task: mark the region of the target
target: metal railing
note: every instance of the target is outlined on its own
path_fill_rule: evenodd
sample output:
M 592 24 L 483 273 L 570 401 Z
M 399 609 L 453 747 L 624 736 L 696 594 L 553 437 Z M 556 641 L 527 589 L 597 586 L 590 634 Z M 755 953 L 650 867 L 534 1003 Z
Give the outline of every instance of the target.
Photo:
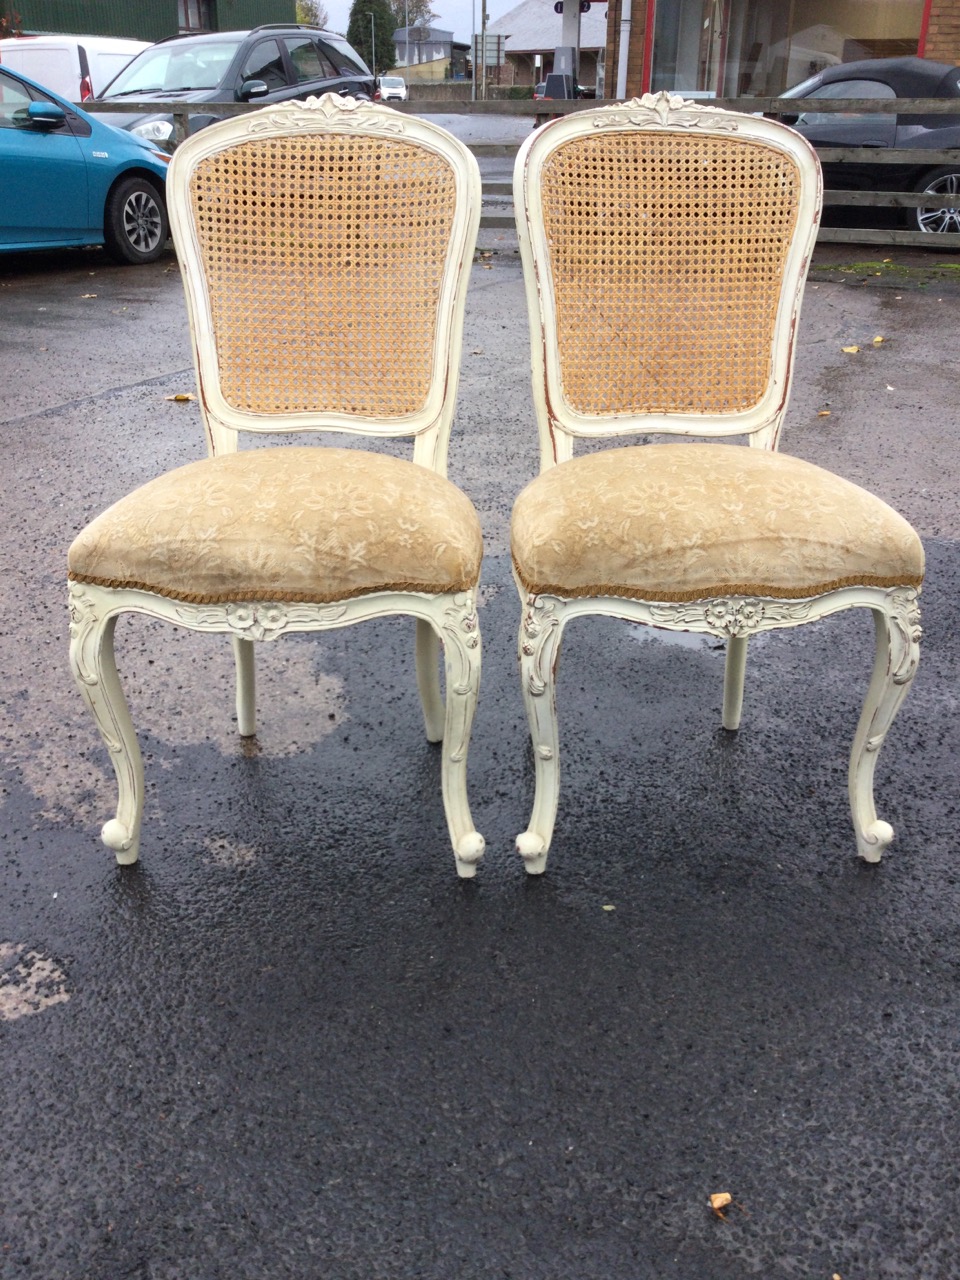
M 771 96 L 733 99 L 713 99 L 696 104 L 756 114 L 794 117 L 805 112 L 921 116 L 950 115 L 960 118 L 960 99 L 784 99 Z M 465 101 L 420 101 L 390 104 L 398 111 L 422 116 L 458 114 L 529 117 L 532 127 L 549 119 L 599 106 L 612 106 L 614 101 L 511 100 L 469 102 Z M 914 165 L 929 168 L 955 164 L 960 174 L 960 148 L 938 150 L 927 148 L 837 147 L 817 147 L 821 161 L 826 164 Z M 960 232 L 925 232 L 886 228 L 822 226 L 818 237 L 822 242 L 913 245 L 943 249 L 960 249 Z M 959 197 L 904 191 L 826 190 L 825 207 L 910 209 L 957 208 Z M 188 135 L 190 115 L 230 117 L 262 109 L 264 104 L 191 103 L 175 102 L 150 102 L 149 113 L 173 116 L 175 145 Z M 119 102 L 84 102 L 83 110 L 93 113 L 145 115 L 143 104 Z M 479 157 L 513 157 L 518 149 L 516 144 L 473 144 L 470 149 Z M 493 228 L 513 227 L 513 213 L 505 208 L 502 212 L 485 212 L 480 225 Z M 499 199 L 511 196 L 511 183 L 492 179 L 484 182 L 484 194 Z

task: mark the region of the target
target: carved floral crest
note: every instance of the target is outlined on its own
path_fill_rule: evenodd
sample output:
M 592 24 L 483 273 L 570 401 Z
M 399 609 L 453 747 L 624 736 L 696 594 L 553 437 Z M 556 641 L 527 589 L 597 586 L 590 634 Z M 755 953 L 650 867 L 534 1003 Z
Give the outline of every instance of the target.
M 298 127 L 304 130 L 328 131 L 332 125 L 337 129 L 352 128 L 359 130 L 398 135 L 404 133 L 406 127 L 403 115 L 369 101 L 327 93 L 319 97 L 313 96 L 301 101 L 287 101 L 255 113 L 249 120 L 248 129 L 251 135 L 287 129 L 294 119 Z
M 649 93 L 624 103 L 601 109 L 593 123 L 595 129 L 621 128 L 626 124 L 640 129 L 671 128 L 691 130 L 701 128 L 713 131 L 738 132 L 739 125 L 729 112 L 670 94 L 664 90 L 657 94 Z

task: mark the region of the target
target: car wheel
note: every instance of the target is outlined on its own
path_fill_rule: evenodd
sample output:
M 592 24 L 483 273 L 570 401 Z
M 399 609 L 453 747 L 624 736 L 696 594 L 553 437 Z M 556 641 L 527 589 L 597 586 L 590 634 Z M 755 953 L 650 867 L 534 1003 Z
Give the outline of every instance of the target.
M 169 231 L 167 216 L 163 199 L 154 186 L 146 179 L 135 177 L 119 182 L 111 191 L 106 202 L 104 220 L 105 249 L 118 262 L 136 264 L 148 263 L 157 259 L 163 250 Z
M 933 208 L 920 207 L 910 211 L 910 221 L 914 229 L 927 233 L 960 232 L 960 165 L 939 168 L 926 174 L 915 187 L 915 191 L 944 196 L 957 195 L 956 203 L 953 207 Z

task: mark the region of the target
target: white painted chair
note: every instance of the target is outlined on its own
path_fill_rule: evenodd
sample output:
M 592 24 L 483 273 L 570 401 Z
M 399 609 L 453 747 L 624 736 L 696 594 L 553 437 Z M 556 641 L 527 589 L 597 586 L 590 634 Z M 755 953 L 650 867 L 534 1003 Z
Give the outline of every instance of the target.
M 291 632 L 320 631 L 394 613 L 416 618 L 416 667 L 428 739 L 442 742 L 442 792 L 458 873 L 472 877 L 485 846 L 471 819 L 466 792 L 466 758 L 480 675 L 480 640 L 476 609 L 482 535 L 472 503 L 444 475 L 459 372 L 465 292 L 480 217 L 480 180 L 476 162 L 464 146 L 442 129 L 376 104 L 330 96 L 281 105 L 203 129 L 178 149 L 169 168 L 168 194 L 171 225 L 185 285 L 200 402 L 210 456 L 158 477 L 109 508 L 78 535 L 70 550 L 71 664 L 112 758 L 119 786 L 119 806 L 101 834 L 121 864 L 137 860 L 143 802 L 142 760 L 116 671 L 112 642 L 118 614 L 132 612 L 232 638 L 236 658 L 239 734 L 255 734 L 254 644 Z M 413 461 L 364 450 L 294 444 L 238 449 L 239 432 L 286 433 L 305 430 L 413 439 Z M 443 641 L 447 700 L 441 694 L 438 639 Z
M 511 552 L 523 609 L 519 645 L 522 686 L 534 746 L 536 791 L 532 817 L 517 846 L 531 874 L 544 872 L 560 794 L 555 684 L 561 637 L 569 620 L 593 613 L 722 638 L 727 646 L 722 722 L 728 730 L 739 727 L 748 637 L 758 632 L 810 622 L 846 608 L 870 608 L 876 628 L 876 660 L 850 759 L 849 792 L 858 850 L 867 861 L 877 862 L 894 833 L 874 808 L 873 778 L 877 752 L 913 677 L 918 659 L 922 545 L 912 527 L 878 498 L 833 474 L 775 450 L 789 394 L 800 300 L 819 221 L 821 186 L 817 157 L 801 136 L 777 123 L 660 95 L 568 116 L 529 135 L 516 161 L 514 192 L 531 330 L 534 401 L 541 443 L 541 472 L 516 499 Z M 701 437 L 695 441 L 640 443 L 573 456 L 574 440 L 661 434 Z M 739 435 L 753 448 L 714 440 Z

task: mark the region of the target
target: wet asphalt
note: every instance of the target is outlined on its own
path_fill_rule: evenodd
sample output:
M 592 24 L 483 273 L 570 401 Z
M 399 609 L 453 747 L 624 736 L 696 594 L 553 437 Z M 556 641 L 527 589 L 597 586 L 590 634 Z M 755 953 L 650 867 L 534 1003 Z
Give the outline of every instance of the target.
M 872 487 L 916 523 L 929 554 L 920 672 L 878 762 L 878 809 L 898 833 L 882 866 L 858 862 L 846 803 L 846 757 L 872 660 L 870 616 L 848 615 L 752 641 L 741 732 L 720 729 L 723 652 L 708 641 L 642 632 L 606 619 L 571 625 L 560 670 L 563 798 L 547 875 L 528 880 L 512 847 L 532 800 L 532 766 L 515 669 L 516 600 L 506 551 L 510 502 L 536 469 L 522 284 L 514 243 L 490 232 L 473 271 L 451 475 L 475 501 L 485 529 L 483 685 L 470 757 L 471 805 L 488 850 L 475 882 L 457 880 L 440 804 L 438 751 L 422 737 L 410 624 L 397 620 L 260 646 L 261 733 L 246 750 L 235 733 L 230 645 L 138 619 L 118 626 L 118 658 L 146 758 L 147 798 L 141 864 L 119 869 L 97 835 L 115 800 L 108 762 L 66 666 L 65 548 L 87 519 L 137 484 L 204 451 L 196 404 L 168 399 L 194 388 L 180 283 L 172 253 L 150 268 L 113 268 L 96 252 L 0 259 L 0 448 L 3 460 L 0 776 L 0 1275 L 5 1280 L 700 1280 L 952 1280 L 960 1275 L 960 876 L 957 858 L 960 527 L 957 362 L 960 274 L 953 260 L 867 249 L 819 250 L 802 317 L 796 385 L 782 447 Z M 724 1221 L 708 1205 L 715 1191 L 733 1197 Z

